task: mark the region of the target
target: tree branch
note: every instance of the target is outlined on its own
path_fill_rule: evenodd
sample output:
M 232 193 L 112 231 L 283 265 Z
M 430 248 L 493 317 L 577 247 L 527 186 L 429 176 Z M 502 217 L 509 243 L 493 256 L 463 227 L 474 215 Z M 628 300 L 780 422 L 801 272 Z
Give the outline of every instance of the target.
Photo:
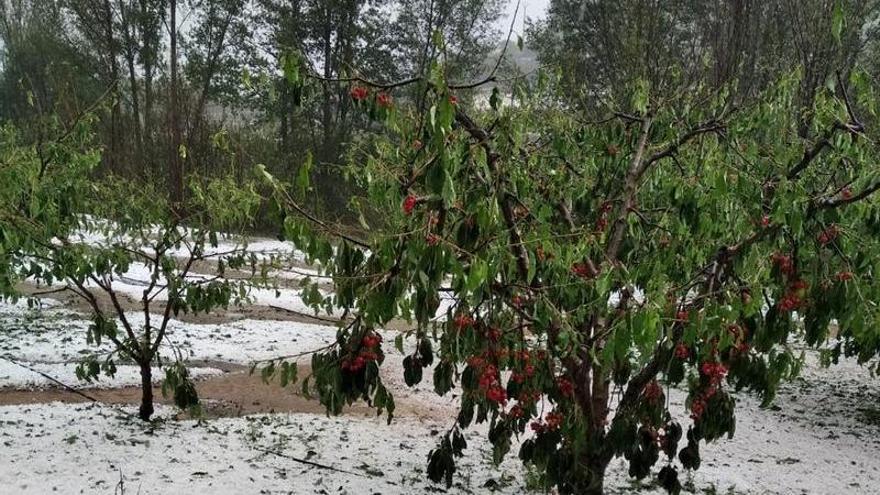
M 611 231 L 606 251 L 606 258 L 614 264 L 617 260 L 626 228 L 626 220 L 635 201 L 639 180 L 647 169 L 648 164 L 643 159 L 646 148 L 651 127 L 653 121 L 651 116 L 647 116 L 642 122 L 641 129 L 636 150 L 631 160 L 629 169 L 624 180 L 624 195 Z

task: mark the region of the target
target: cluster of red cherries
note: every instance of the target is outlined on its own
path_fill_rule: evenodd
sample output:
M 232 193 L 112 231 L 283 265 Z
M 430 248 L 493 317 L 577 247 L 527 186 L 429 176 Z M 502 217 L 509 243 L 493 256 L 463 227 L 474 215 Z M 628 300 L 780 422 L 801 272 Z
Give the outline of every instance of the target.
M 779 308 L 783 311 L 789 312 L 798 309 L 803 303 L 802 295 L 808 286 L 807 282 L 803 280 L 796 280 L 789 284 L 789 289 L 783 296 L 779 303 Z
M 608 223 L 607 217 L 612 208 L 612 203 L 608 201 L 602 203 L 600 207 L 600 213 L 596 221 L 595 226 L 595 230 L 599 232 L 604 232 L 607 227 Z
M 832 224 L 821 232 L 817 237 L 817 241 L 818 241 L 820 245 L 825 246 L 829 244 L 835 240 L 840 234 L 840 230 L 838 226 L 834 224 Z
M 358 85 L 351 88 L 350 93 L 351 98 L 357 102 L 365 101 L 369 96 L 369 90 L 367 87 Z M 376 95 L 376 103 L 383 108 L 389 108 L 393 105 L 392 98 L 388 93 L 381 92 Z
M 530 426 L 533 431 L 537 433 L 543 433 L 558 430 L 563 422 L 563 415 L 558 412 L 554 411 L 547 414 L 543 421 L 537 420 L 532 422 Z
M 360 350 L 357 356 L 344 358 L 341 364 L 342 371 L 348 371 L 355 373 L 363 369 L 367 363 L 378 360 L 379 356 L 378 352 L 382 339 L 379 334 L 369 333 L 362 338 Z
M 728 370 L 724 364 L 712 361 L 706 361 L 701 364 L 699 369 L 701 376 L 708 378 L 708 386 L 696 397 L 692 400 L 691 407 L 691 416 L 695 421 L 700 419 L 706 411 L 708 402 L 719 390 L 722 381 L 727 374 Z

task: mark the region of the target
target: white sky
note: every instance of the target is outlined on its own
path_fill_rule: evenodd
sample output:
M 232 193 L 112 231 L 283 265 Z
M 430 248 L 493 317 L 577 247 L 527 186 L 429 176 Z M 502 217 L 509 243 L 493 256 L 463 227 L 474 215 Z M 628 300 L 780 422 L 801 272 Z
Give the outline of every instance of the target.
M 524 25 L 523 22 L 524 17 L 534 19 L 543 18 L 551 0 L 520 0 L 520 6 L 514 30 L 517 33 L 522 33 Z M 506 33 L 510 25 L 510 18 L 516 9 L 517 0 L 508 0 L 505 15 L 498 20 L 499 28 Z

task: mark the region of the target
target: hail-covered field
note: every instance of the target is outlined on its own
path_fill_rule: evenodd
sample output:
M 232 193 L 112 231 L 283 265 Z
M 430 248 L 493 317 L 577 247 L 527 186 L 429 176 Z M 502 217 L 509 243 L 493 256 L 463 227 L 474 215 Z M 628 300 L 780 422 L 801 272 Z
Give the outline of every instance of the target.
M 396 397 L 397 413 L 390 425 L 361 406 L 334 418 L 322 414 L 319 405 L 290 388 L 263 384 L 247 371 L 255 361 L 316 350 L 335 340 L 335 326 L 231 312 L 216 321 L 171 321 L 168 347 L 189 361 L 205 402 L 205 415 L 199 419 L 182 415 L 170 405 L 159 405 L 155 421 L 148 424 L 135 418 L 139 373 L 134 365 L 120 363 L 116 376 L 91 384 L 76 380 L 76 362 L 87 352 L 111 350 L 86 345 L 88 315 L 46 296 L 33 308 L 23 301 L 0 303 L 0 492 L 5 493 L 340 493 L 520 493 L 534 489 L 534 479 L 516 459 L 516 444 L 504 462 L 493 467 L 483 425 L 469 429 L 468 446 L 451 489 L 428 482 L 425 470 L 427 455 L 454 420 L 456 396 L 437 397 L 427 382 L 410 389 L 403 384 L 401 363 L 404 356 L 387 344 L 383 378 Z M 693 493 L 874 494 L 880 484 L 880 381 L 850 360 L 824 369 L 809 352 L 802 377 L 782 387 L 774 406 L 760 409 L 758 400 L 744 393 L 737 394 L 737 428 L 735 438 L 700 447 L 704 465 L 686 478 L 686 489 Z M 627 479 L 624 461 L 613 462 L 606 484 L 609 493 L 663 493 L 650 480 L 637 485 Z M 293 287 L 252 293 L 251 306 L 271 306 L 306 311 Z M 113 287 L 137 297 L 150 274 L 136 265 Z M 287 245 L 268 240 L 251 243 L 250 249 L 296 256 Z M 673 407 L 687 423 L 683 390 L 671 390 Z M 289 279 L 315 274 L 306 266 L 278 274 Z M 98 402 L 81 397 L 61 385 L 80 390 Z M 134 311 L 127 317 L 136 325 L 144 316 Z M 386 342 L 393 341 L 396 331 L 383 331 Z M 157 386 L 164 375 L 159 368 L 153 373 Z

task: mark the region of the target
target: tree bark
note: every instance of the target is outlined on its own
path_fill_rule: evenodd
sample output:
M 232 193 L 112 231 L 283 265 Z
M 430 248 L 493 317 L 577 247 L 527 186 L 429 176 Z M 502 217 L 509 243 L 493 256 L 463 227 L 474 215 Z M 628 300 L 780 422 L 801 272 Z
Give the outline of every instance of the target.
M 183 165 L 180 154 L 181 136 L 179 108 L 178 54 L 177 50 L 178 38 L 176 10 L 177 0 L 170 0 L 170 21 L 169 25 L 170 31 L 170 94 L 168 110 L 169 127 L 170 133 L 169 160 L 170 200 L 175 209 L 180 210 L 182 206 L 184 194 L 183 181 Z
M 124 55 L 128 71 L 132 109 L 132 120 L 134 128 L 135 140 L 135 156 L 131 161 L 136 164 L 140 165 L 143 158 L 143 140 L 141 123 L 139 89 L 136 66 L 135 28 L 132 21 L 130 12 L 126 11 L 126 6 L 119 2 L 119 9 L 123 32 L 123 36 L 125 45 L 124 50 Z
M 152 372 L 149 361 L 140 363 L 141 373 L 142 398 L 139 410 L 139 418 L 145 421 L 149 421 L 154 412 L 152 380 Z
M 583 478 L 579 479 L 575 488 L 575 493 L 586 495 L 604 495 L 604 479 L 607 468 L 607 462 L 601 459 L 596 459 L 594 457 L 582 460 L 581 469 Z
M 116 164 L 119 160 L 119 138 L 120 108 L 118 93 L 118 87 L 119 69 L 117 61 L 116 44 L 113 29 L 113 15 L 111 6 L 109 0 L 105 0 L 103 4 L 103 17 L 105 32 L 105 40 L 110 73 L 109 76 L 109 84 L 114 85 L 111 104 L 110 126 L 109 133 L 108 153 L 106 153 L 110 170 L 116 171 Z
M 141 35 L 140 55 L 143 67 L 144 102 L 143 115 L 143 149 L 150 149 L 153 142 L 152 136 L 153 94 L 153 72 L 157 35 L 157 25 L 154 21 L 156 14 L 145 0 L 140 0 L 139 28 Z M 143 155 L 142 159 L 144 163 L 153 164 L 153 159 Z

